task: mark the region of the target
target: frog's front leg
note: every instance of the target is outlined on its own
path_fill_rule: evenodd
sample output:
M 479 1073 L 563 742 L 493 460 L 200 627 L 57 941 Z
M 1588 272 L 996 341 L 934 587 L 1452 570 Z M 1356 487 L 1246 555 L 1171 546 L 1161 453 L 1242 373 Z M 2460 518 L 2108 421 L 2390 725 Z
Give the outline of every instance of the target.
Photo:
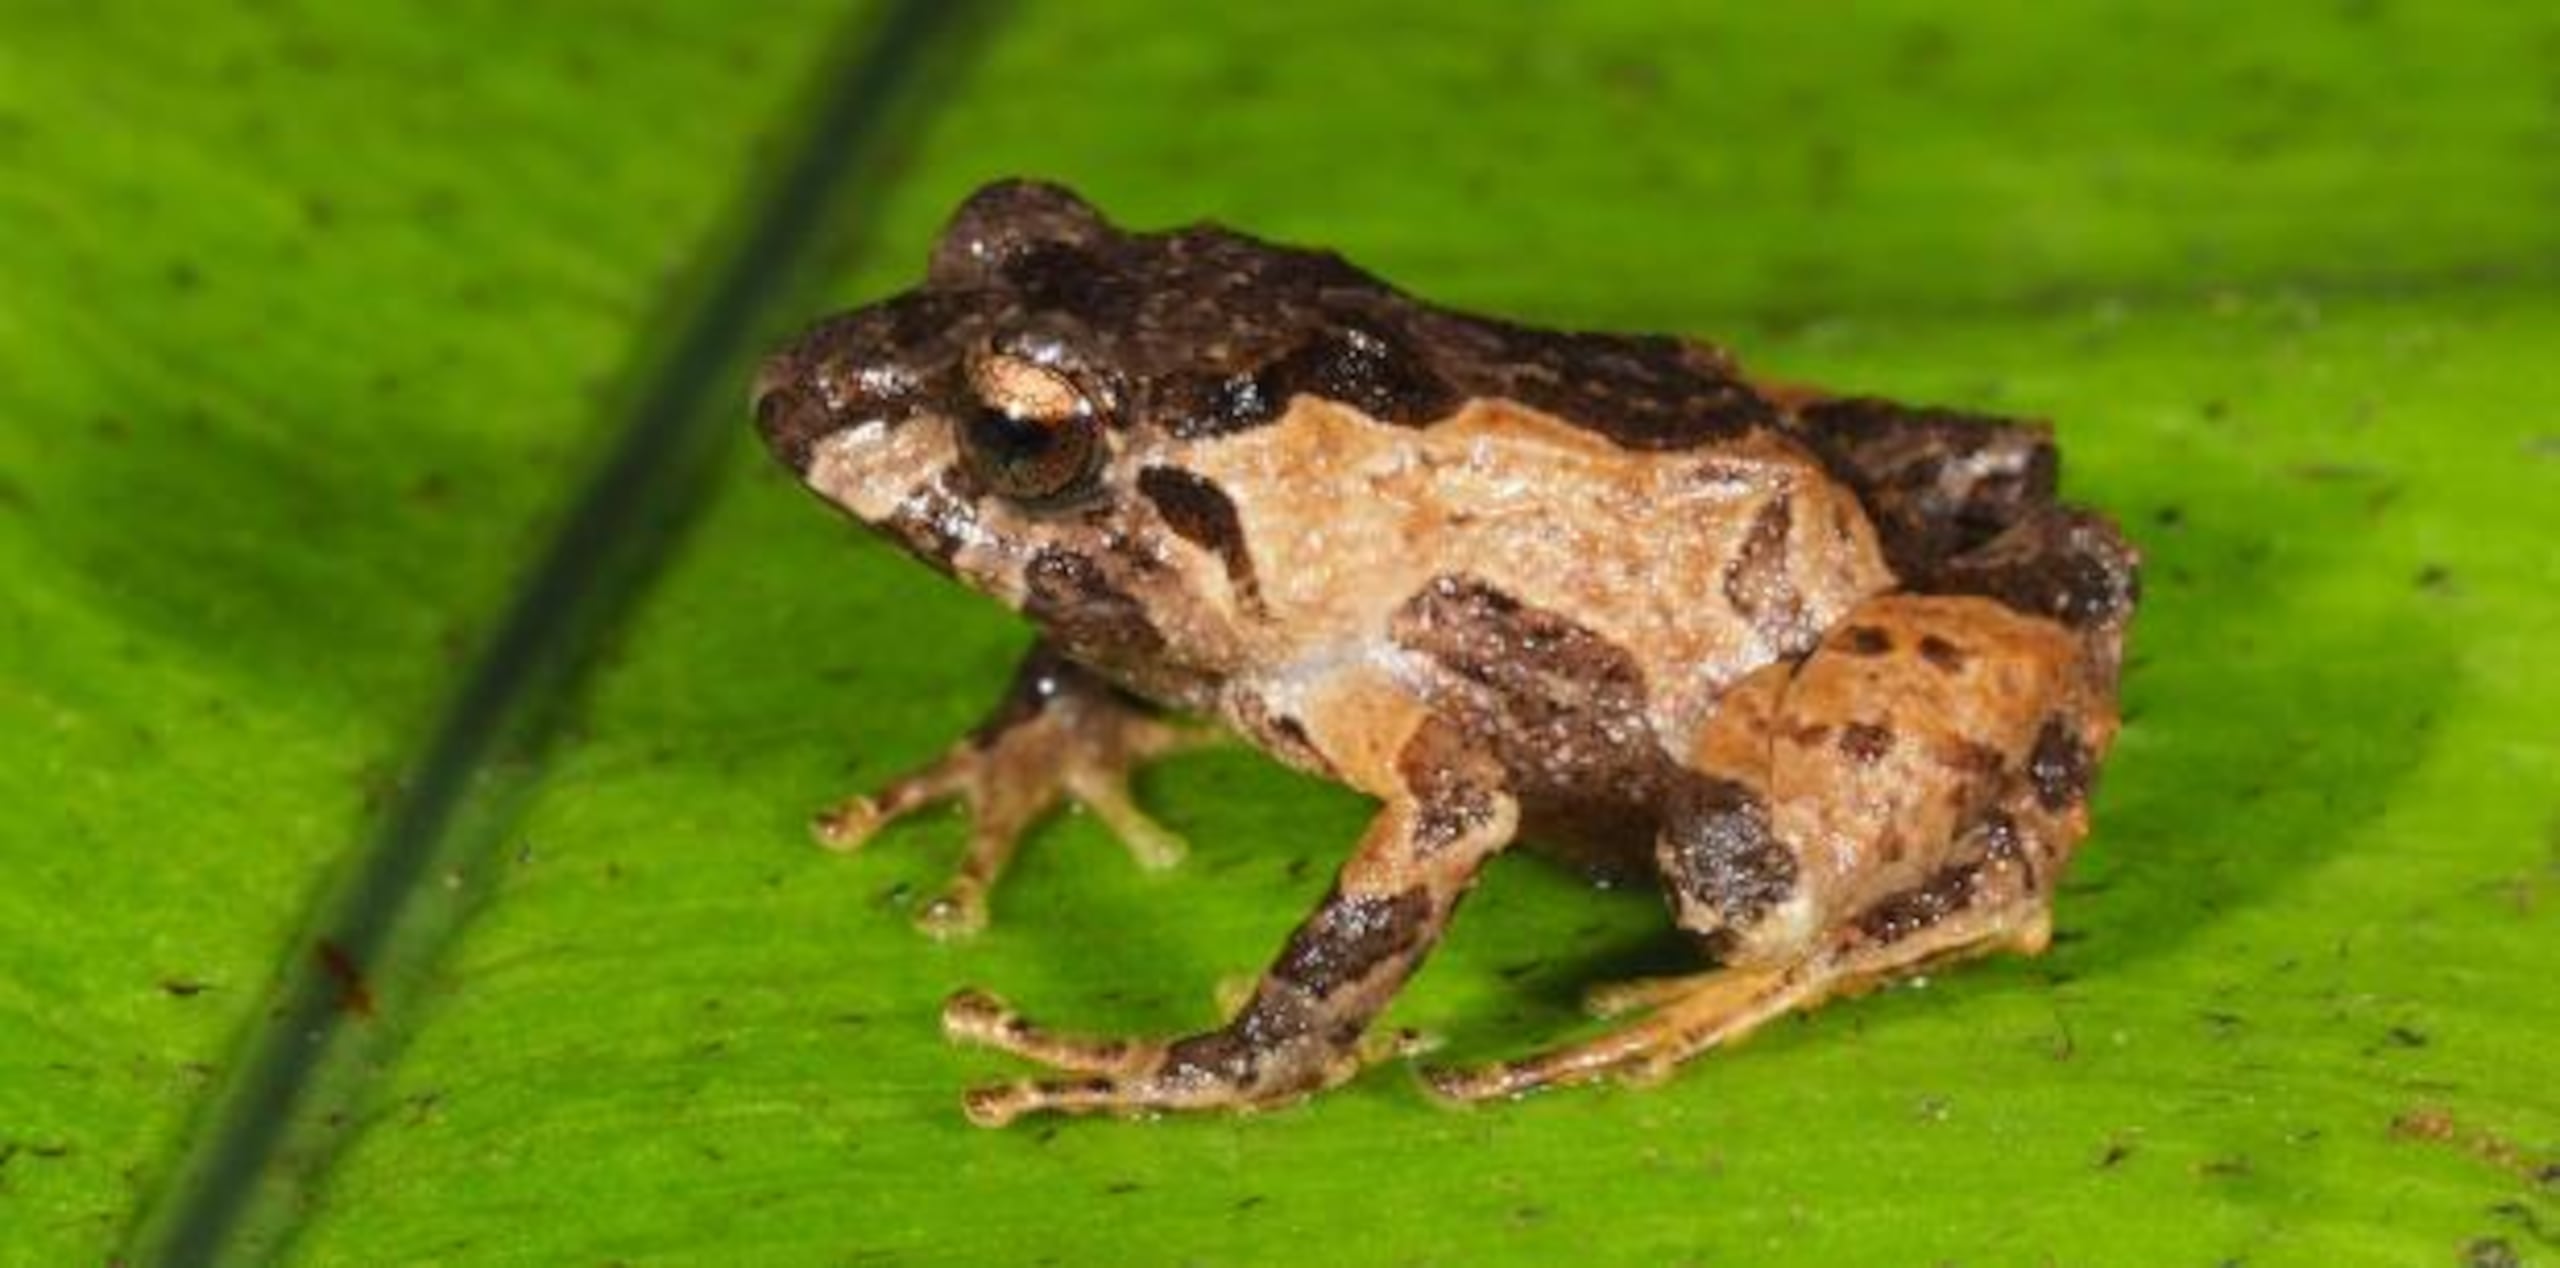
M 963 991 L 947 1004 L 943 1024 L 953 1040 L 1000 1049 L 1078 1076 L 975 1088 L 966 1099 L 967 1113 L 979 1125 L 998 1126 L 1030 1112 L 1115 1112 L 1258 1108 L 1285 1103 L 1342 1082 L 1388 1048 L 1363 1045 L 1365 1029 L 1422 962 L 1484 863 L 1512 840 L 1519 813 L 1496 762 L 1473 749 L 1448 724 L 1426 720 L 1399 750 L 1399 781 L 1320 905 L 1296 930 L 1239 1011 L 1221 1028 L 1173 1041 L 1078 1037 L 1046 1031 L 983 992 Z
M 940 938 L 974 933 L 986 924 L 988 893 L 1032 825 L 1069 797 L 1087 806 L 1122 840 L 1143 867 L 1170 867 L 1185 853 L 1182 840 L 1138 810 L 1128 791 L 1127 778 L 1139 763 L 1206 739 L 1210 731 L 1179 725 L 1043 644 L 1035 644 L 1024 657 L 1004 697 L 986 719 L 938 760 L 896 778 L 872 794 L 851 797 L 816 815 L 812 827 L 821 844 L 843 852 L 856 849 L 889 823 L 935 802 L 956 797 L 967 804 L 973 820 L 962 861 L 944 891 L 921 909 L 917 924 Z

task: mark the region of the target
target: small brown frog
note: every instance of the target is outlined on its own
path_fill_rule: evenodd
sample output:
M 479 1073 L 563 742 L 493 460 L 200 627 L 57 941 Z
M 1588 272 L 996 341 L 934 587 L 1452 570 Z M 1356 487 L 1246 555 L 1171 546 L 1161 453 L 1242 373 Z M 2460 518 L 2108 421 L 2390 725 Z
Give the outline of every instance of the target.
M 1062 187 L 1003 181 L 967 199 L 938 242 L 923 286 L 818 324 L 762 368 L 753 407 L 770 448 L 816 492 L 936 568 L 1024 613 L 1042 633 L 993 716 L 938 761 L 820 816 L 821 839 L 846 850 L 928 801 L 964 798 L 975 824 L 958 876 L 922 919 L 941 935 L 979 928 L 990 888 L 1031 822 L 1068 797 L 1092 809 L 1151 867 L 1174 862 L 1181 844 L 1131 803 L 1128 770 L 1203 734 L 1177 717 L 1212 717 L 1278 759 L 1383 802 L 1327 893 L 1223 1026 L 1172 1041 L 1059 1034 L 972 990 L 947 1002 L 946 1033 L 1040 1062 L 1064 1076 L 972 1090 L 966 1111 L 989 1126 L 1032 1112 L 1246 1109 L 1288 1102 L 1339 1083 L 1396 1047 L 1363 1036 L 1433 946 L 1481 869 L 1518 839 L 1655 877 L 1711 965 L 1695 975 L 1601 988 L 1595 1008 L 1629 1018 L 1616 1032 L 1491 1067 L 1426 1072 L 1437 1093 L 1469 1101 L 1604 1076 L 1649 1079 L 1776 1016 L 1962 956 L 2045 946 L 2053 885 L 2087 826 L 2091 779 L 2117 728 L 2115 693 L 2138 556 L 2106 518 L 2055 500 L 2057 457 L 2046 426 L 1754 383 L 1719 349 L 1683 339 L 1542 331 L 1420 303 L 1328 253 L 1277 246 L 1217 227 L 1124 233 Z

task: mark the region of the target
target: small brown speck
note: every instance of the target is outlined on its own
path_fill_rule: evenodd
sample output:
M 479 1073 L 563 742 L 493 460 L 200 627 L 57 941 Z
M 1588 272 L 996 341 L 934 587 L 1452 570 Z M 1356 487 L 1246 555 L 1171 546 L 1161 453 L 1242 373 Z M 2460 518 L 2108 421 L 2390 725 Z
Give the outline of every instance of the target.
M 2201 1177 L 2223 1179 L 2247 1177 L 2254 1169 L 2249 1159 L 2243 1155 L 2233 1155 L 2208 1160 L 2198 1165 L 2196 1171 Z
M 1872 626 L 1860 626 L 1849 629 L 1844 636 L 1844 645 L 1851 654 L 1870 656 L 1885 654 L 1892 650 L 1892 640 L 1888 633 L 1881 628 Z
M 1840 732 L 1839 747 L 1841 752 L 1857 761 L 1870 764 L 1879 760 L 1893 747 L 1894 735 L 1888 728 L 1875 724 L 1859 722 L 1845 725 Z
M 314 953 L 318 965 L 337 987 L 337 1005 L 341 1012 L 363 1019 L 370 1019 L 375 1013 L 375 1000 L 364 972 L 351 953 L 334 941 L 324 939 L 315 944 Z

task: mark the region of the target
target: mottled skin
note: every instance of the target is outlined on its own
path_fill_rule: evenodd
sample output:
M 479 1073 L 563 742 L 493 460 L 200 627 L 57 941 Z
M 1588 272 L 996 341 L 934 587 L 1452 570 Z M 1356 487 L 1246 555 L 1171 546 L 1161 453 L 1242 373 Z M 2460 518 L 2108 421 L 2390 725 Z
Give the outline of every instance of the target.
M 1779 1013 L 1960 955 L 2044 945 L 2053 882 L 2086 828 L 2089 782 L 2116 729 L 2114 694 L 2136 556 L 2104 518 L 2054 501 L 2055 455 L 2045 427 L 1752 383 L 1718 349 L 1677 339 L 1541 332 L 1420 304 L 1328 254 L 1277 247 L 1214 227 L 1127 234 L 1056 186 L 1007 181 L 973 195 L 940 240 L 923 287 L 818 325 L 764 367 L 755 407 L 769 444 L 814 490 L 938 568 L 1028 614 L 1043 637 L 998 713 L 938 763 L 821 816 L 821 837 L 848 849 L 890 819 L 939 796 L 969 798 L 978 824 L 958 881 L 925 915 L 937 933 L 973 930 L 1017 835 L 1063 796 L 1091 805 L 1150 863 L 1180 849 L 1128 801 L 1128 766 L 1194 738 L 1157 709 L 1212 716 L 1281 760 L 1357 788 L 1383 803 L 1328 892 L 1224 1026 L 1172 1042 L 1053 1034 L 976 991 L 948 1003 L 947 1031 L 1051 1066 L 1067 1076 L 973 1091 L 970 1116 L 993 1125 L 1027 1112 L 1247 1108 L 1288 1101 L 1341 1081 L 1386 1051 L 1365 1029 L 1425 957 L 1485 862 L 1524 836 L 1596 865 L 1650 872 L 1714 960 L 1700 975 L 1603 989 L 1594 1004 L 1642 1014 L 1604 1038 L 1484 1069 L 1430 1072 L 1442 1094 L 1473 1099 L 1602 1075 L 1652 1076 Z

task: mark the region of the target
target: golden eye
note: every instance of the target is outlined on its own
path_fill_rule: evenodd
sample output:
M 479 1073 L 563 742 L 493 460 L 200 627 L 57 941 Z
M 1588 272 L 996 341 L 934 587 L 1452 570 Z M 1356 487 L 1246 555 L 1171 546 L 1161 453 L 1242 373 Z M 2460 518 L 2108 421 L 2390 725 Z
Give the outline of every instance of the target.
M 966 371 L 973 401 L 957 425 L 963 462 L 993 492 L 1016 501 L 1035 505 L 1065 502 L 1088 490 L 1105 454 L 1100 418 L 1091 398 L 1060 369 L 1016 356 L 992 353 L 973 359 Z
M 987 487 L 1002 496 L 1026 503 L 1055 503 L 1081 492 L 1099 468 L 1102 451 L 1096 424 L 1089 418 L 1071 418 L 1055 423 L 1014 418 L 996 409 L 979 409 L 961 423 L 962 452 L 968 467 Z

